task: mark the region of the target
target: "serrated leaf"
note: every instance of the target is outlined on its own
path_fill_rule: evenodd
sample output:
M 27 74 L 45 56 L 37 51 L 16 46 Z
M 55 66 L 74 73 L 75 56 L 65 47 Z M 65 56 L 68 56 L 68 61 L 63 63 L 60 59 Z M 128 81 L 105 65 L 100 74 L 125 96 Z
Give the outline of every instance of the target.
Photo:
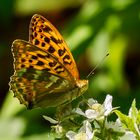
M 129 130 L 134 132 L 135 130 L 133 122 L 131 118 L 126 115 L 125 115 L 119 111 L 117 110 L 115 111 L 114 111 L 119 118 L 121 122 L 123 127 L 129 129 Z
M 139 127 L 140 125 L 140 111 L 139 109 L 136 122 Z
M 137 124 L 135 123 L 133 119 L 126 115 L 125 115 L 119 111 L 117 110 L 115 111 L 114 111 L 119 118 L 121 122 L 123 127 L 127 130 L 131 131 L 135 134 L 137 138 L 140 138 L 139 132 L 137 128 Z
M 129 110 L 129 117 L 132 118 L 133 121 L 136 122 L 138 113 L 138 111 L 136 107 L 136 103 L 135 99 L 134 99 L 131 105 L 131 108 Z
M 134 133 L 127 131 L 126 131 L 125 135 L 120 138 L 119 140 L 136 140 Z
M 140 132 L 139 128 L 140 122 L 138 120 L 138 111 L 136 107 L 136 103 L 135 98 L 132 103 L 131 107 L 129 111 L 129 116 L 133 121 L 133 125 L 134 123 L 135 131 L 138 133 L 134 133 L 138 136 L 136 137 L 140 137 Z

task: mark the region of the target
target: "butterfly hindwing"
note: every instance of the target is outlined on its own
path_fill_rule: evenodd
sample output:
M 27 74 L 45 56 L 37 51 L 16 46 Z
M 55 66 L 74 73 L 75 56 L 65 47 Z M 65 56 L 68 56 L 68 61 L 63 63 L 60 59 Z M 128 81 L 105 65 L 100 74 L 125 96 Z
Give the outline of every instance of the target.
M 67 93 L 72 89 L 74 89 L 70 85 L 68 81 L 51 74 L 45 72 L 47 71 L 43 70 L 43 71 L 33 69 L 29 69 L 23 70 L 25 69 L 15 72 L 15 74 L 11 77 L 10 86 L 11 84 L 10 89 L 14 92 L 14 96 L 18 98 L 21 103 L 27 106 L 27 108 L 38 107 L 44 107 L 55 106 L 64 102 L 64 99 L 62 101 L 60 97 L 61 95 L 62 97 L 62 93 Z M 54 100 L 54 102 L 52 102 L 52 98 Z M 58 98 L 53 98 L 56 96 Z M 58 100 L 56 99 L 59 98 Z M 67 98 L 65 99 L 66 100 L 67 100 Z

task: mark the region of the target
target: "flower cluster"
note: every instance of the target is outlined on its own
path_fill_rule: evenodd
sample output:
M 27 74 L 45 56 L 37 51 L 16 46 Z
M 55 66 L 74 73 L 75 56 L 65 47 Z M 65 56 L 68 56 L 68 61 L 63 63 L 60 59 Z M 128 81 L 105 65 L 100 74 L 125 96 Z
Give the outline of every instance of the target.
M 112 105 L 112 96 L 108 95 L 107 95 L 105 100 L 103 104 L 102 105 L 97 102 L 97 101 L 92 98 L 88 99 L 87 103 L 88 107 L 85 111 L 81 111 L 83 110 L 79 108 L 74 109 L 75 113 L 76 113 L 85 117 L 85 120 L 83 122 L 83 126 L 79 129 L 80 130 L 76 133 L 72 131 L 68 131 L 66 134 L 66 137 L 70 140 L 92 140 L 96 131 L 97 131 L 96 129 L 94 130 L 92 129 L 91 124 L 93 122 L 96 120 L 96 121 L 100 120 L 104 120 L 105 117 L 109 115 L 112 111 L 113 110 Z
M 140 137 L 139 128 L 140 125 L 136 125 L 136 124 L 140 119 L 140 113 L 136 108 L 134 103 L 132 103 L 132 107 L 131 107 L 129 112 L 129 116 L 123 115 L 119 110 L 118 112 L 117 107 L 115 108 L 112 107 L 112 101 L 113 99 L 111 95 L 107 95 L 103 103 L 103 104 L 98 103 L 97 101 L 92 98 L 88 99 L 84 107 L 79 104 L 79 107 L 75 108 L 70 111 L 66 109 L 66 113 L 65 112 L 63 107 L 60 112 L 62 112 L 57 116 L 60 116 L 64 119 L 56 119 L 56 120 L 44 115 L 44 118 L 56 126 L 52 126 L 53 130 L 54 129 L 55 134 L 57 134 L 57 138 L 66 138 L 70 140 L 85 140 L 110 139 L 123 140 L 127 139 L 131 140 L 135 140 Z M 108 117 L 113 113 L 115 113 L 118 117 L 115 122 L 108 121 Z M 130 126 L 128 128 L 126 127 L 125 129 L 124 125 Z M 66 114 L 68 115 L 63 115 L 61 114 Z M 67 114 L 69 112 L 71 114 Z

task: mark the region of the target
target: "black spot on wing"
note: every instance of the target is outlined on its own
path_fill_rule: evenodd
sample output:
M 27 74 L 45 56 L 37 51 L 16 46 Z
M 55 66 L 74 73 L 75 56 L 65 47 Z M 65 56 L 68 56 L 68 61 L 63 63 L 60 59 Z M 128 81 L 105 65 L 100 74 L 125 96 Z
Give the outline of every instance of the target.
M 36 38 L 35 41 L 35 45 L 39 45 L 39 42 Z
M 56 73 L 59 74 L 60 74 L 60 73 L 65 71 L 63 67 L 62 66 L 58 66 L 53 70 L 56 70 Z
M 45 47 L 45 43 L 43 41 L 41 44 L 42 47 Z
M 35 31 L 34 36 L 35 37 L 37 37 L 37 33 Z
M 62 39 L 58 39 L 58 43 L 61 43 L 59 44 L 63 43 L 63 40 Z
M 25 62 L 26 61 L 23 57 L 21 60 L 21 62 Z
M 65 55 L 63 58 L 63 60 L 68 59 L 69 61 L 70 57 L 69 55 Z
M 38 61 L 36 65 L 41 66 L 45 64 L 41 61 Z
M 70 60 L 70 56 L 69 55 L 65 55 L 63 58 L 64 65 L 65 64 L 71 64 L 73 62 Z
M 35 39 L 33 38 L 35 37 L 31 34 L 30 38 L 31 36 L 31 40 Z
M 52 36 L 50 38 L 54 43 L 58 44 L 58 40 Z
M 54 47 L 50 46 L 49 45 L 48 52 L 50 53 L 54 53 L 55 51 Z
M 29 62 L 32 63 L 32 61 L 33 60 L 29 59 Z
M 53 67 L 58 63 L 54 61 L 55 62 L 49 62 L 49 66 L 52 67 Z
M 56 67 L 55 70 L 62 69 L 63 67 L 59 65 L 59 66 Z
M 49 27 L 47 26 L 44 28 L 43 29 L 44 32 L 49 32 L 53 30 Z
M 58 52 L 59 56 L 63 56 L 63 55 L 65 52 L 65 50 L 59 49 Z
M 24 68 L 26 66 L 23 64 L 22 63 L 21 68 Z
M 34 55 L 33 54 L 31 58 L 37 60 L 38 57 Z
M 39 29 L 38 32 L 42 32 L 42 29 Z
M 47 37 L 44 37 L 44 41 L 47 43 L 51 42 L 49 41 L 51 40 Z
M 45 56 L 41 54 L 37 54 L 37 56 L 41 58 L 45 58 Z

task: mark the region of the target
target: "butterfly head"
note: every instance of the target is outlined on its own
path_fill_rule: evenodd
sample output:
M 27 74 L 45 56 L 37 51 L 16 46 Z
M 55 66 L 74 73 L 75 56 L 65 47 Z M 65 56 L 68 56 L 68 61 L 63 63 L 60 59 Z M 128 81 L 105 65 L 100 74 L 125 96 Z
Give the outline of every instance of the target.
M 76 84 L 77 86 L 80 90 L 80 94 L 83 94 L 88 88 L 88 80 L 77 80 Z

